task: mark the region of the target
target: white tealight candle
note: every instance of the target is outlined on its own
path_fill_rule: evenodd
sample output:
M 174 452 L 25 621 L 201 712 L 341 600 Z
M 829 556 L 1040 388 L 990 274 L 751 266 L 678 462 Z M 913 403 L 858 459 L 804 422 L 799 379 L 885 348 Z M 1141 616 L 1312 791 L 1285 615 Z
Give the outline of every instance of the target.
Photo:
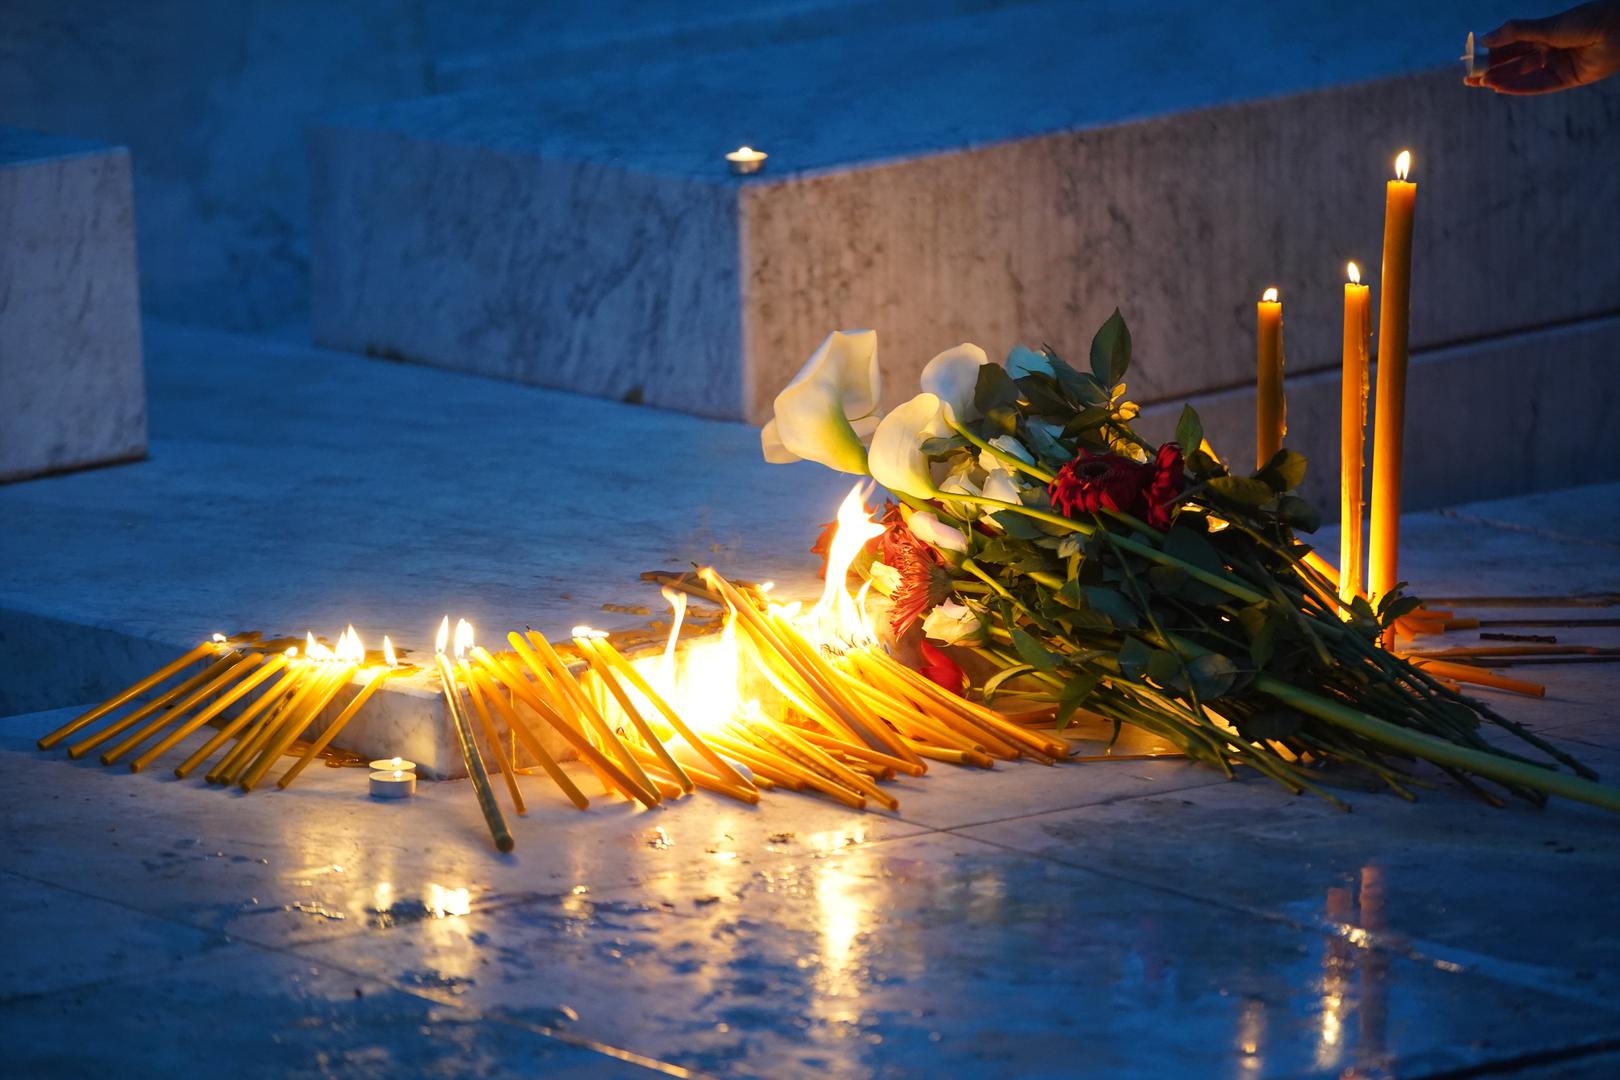
M 757 173 L 762 169 L 768 154 L 745 145 L 725 155 L 727 161 L 732 172 L 738 175 L 747 175 Z
M 411 797 L 415 794 L 417 780 L 415 772 L 399 770 L 374 771 L 370 775 L 370 793 L 373 798 L 384 799 L 395 799 Z
M 396 756 L 389 759 L 380 759 L 371 761 L 368 766 L 375 771 L 396 771 L 413 772 L 417 767 L 416 763 Z

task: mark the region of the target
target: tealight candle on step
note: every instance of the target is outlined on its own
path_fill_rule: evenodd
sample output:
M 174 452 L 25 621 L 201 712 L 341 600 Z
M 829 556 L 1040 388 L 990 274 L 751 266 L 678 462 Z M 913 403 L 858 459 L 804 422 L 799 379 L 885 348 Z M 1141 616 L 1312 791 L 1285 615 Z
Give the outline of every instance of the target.
M 402 770 L 372 771 L 369 780 L 371 797 L 379 799 L 397 799 L 415 796 L 417 780 L 415 772 Z
M 389 759 L 380 759 L 371 761 L 368 766 L 374 771 L 395 771 L 414 772 L 417 767 L 417 763 L 396 756 Z
M 744 145 L 725 155 L 727 161 L 732 173 L 738 175 L 748 175 L 757 173 L 761 171 L 768 156 L 765 152 Z

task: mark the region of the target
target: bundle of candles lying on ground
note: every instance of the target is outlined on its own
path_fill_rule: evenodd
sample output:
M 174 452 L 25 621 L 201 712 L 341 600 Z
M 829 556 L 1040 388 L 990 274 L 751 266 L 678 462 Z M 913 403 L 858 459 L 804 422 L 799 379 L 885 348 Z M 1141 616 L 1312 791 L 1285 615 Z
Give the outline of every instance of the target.
M 581 811 L 589 806 L 583 771 L 562 768 L 565 757 L 578 757 L 610 795 L 651 807 L 701 788 L 747 803 L 758 803 L 760 789 L 780 788 L 819 795 L 857 809 L 900 805 L 878 782 L 926 773 L 930 761 L 982 768 L 1019 757 L 1050 764 L 1069 756 L 1068 743 L 1037 725 L 1052 723 L 1050 710 L 1016 718 L 951 692 L 896 660 L 880 643 L 863 603 L 843 586 L 846 570 L 865 543 L 880 531 L 854 498 L 845 501 L 827 586 L 814 606 L 771 603 L 767 588 L 734 584 L 712 569 L 669 579 L 674 618 L 662 653 L 632 661 L 602 632 L 579 626 L 560 648 L 536 630 L 508 633 L 506 652 L 476 646 L 470 624 L 443 619 L 437 634 L 434 667 L 471 786 L 498 849 L 511 851 L 515 842 L 490 775 L 497 772 L 513 810 L 527 811 L 518 776 L 538 769 Z M 387 680 L 420 671 L 398 659 L 387 637 L 381 654 L 369 655 L 351 626 L 330 650 L 309 634 L 303 642 L 217 635 L 39 740 L 42 750 L 63 744 L 74 759 L 100 750 L 100 762 L 140 771 L 199 731 L 209 736 L 175 766 L 174 773 L 253 792 L 285 755 L 290 761 L 275 783 L 286 789 L 318 755 L 357 765 L 360 759 L 333 751 L 331 745 Z M 678 651 L 689 593 L 717 604 L 722 631 L 700 636 Z M 358 677 L 361 687 L 328 723 L 321 716 Z

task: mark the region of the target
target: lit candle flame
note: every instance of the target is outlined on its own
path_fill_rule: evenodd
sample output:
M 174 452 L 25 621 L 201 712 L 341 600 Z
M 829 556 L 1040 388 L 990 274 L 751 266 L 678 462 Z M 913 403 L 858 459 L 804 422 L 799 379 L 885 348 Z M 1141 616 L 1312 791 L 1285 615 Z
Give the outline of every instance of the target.
M 388 635 L 385 635 L 383 641 L 383 653 L 385 662 L 388 667 L 393 668 L 398 666 L 397 659 L 394 648 Z
M 576 638 L 603 639 L 608 637 L 607 632 L 594 629 L 587 625 L 576 625 L 571 630 L 571 637 Z
M 212 634 L 212 641 L 219 644 L 223 644 L 227 642 L 227 637 L 222 633 L 216 632 Z
M 454 636 L 454 656 L 459 660 L 463 658 L 468 650 L 473 646 L 474 640 L 473 628 L 469 622 L 463 618 L 457 621 Z
M 1359 285 L 1361 282 L 1361 278 L 1358 266 L 1354 261 L 1347 262 L 1347 275 L 1351 283 Z
M 1411 159 L 1411 154 L 1409 150 L 1402 150 L 1395 160 L 1395 172 L 1397 180 L 1406 181 L 1409 174 Z
M 285 655 L 289 658 L 295 658 L 298 654 L 298 650 L 297 646 L 289 646 L 285 651 L 284 655 Z
M 1263 291 L 1262 298 L 1262 302 L 1274 303 L 1279 302 L 1279 293 L 1277 287 L 1269 287 Z
M 450 638 L 450 623 L 447 613 L 439 625 L 435 640 L 435 652 L 440 654 L 444 652 Z

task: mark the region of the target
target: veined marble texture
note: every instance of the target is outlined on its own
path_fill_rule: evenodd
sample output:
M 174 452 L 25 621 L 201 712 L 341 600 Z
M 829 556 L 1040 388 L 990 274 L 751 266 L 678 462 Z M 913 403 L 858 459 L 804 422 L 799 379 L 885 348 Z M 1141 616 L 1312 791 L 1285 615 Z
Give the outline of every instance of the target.
M 121 147 L 0 126 L 0 483 L 49 472 L 141 457 L 146 449 L 146 411 L 129 153 Z
M 978 17 L 976 41 L 895 30 L 490 92 L 452 95 L 336 116 L 315 135 L 314 334 L 326 344 L 602 393 L 713 415 L 763 418 L 775 393 L 831 328 L 879 329 L 890 403 L 904 398 L 930 355 L 965 339 L 999 354 L 1020 341 L 1083 355 L 1092 333 L 1117 304 L 1131 322 L 1138 349 L 1131 389 L 1148 403 L 1235 385 L 1253 376 L 1253 300 L 1272 283 L 1283 289 L 1291 372 L 1317 371 L 1336 363 L 1344 264 L 1353 257 L 1377 285 L 1384 189 L 1396 151 L 1413 148 L 1419 193 L 1412 344 L 1440 346 L 1614 311 L 1620 262 L 1607 238 L 1620 230 L 1620 182 L 1606 152 L 1620 133 L 1620 91 L 1613 84 L 1527 102 L 1464 89 L 1438 42 L 1483 13 L 1474 7 L 1373 5 L 1319 12 L 1239 48 L 1230 11 L 1219 4 L 1150 15 L 1038 5 Z M 726 175 L 719 154 L 745 141 L 772 154 L 763 174 L 740 181 Z M 744 404 L 709 391 L 729 352 Z M 724 346 L 687 336 L 698 325 L 726 335 Z M 1267 64 L 1232 64 L 1233 51 L 1253 48 Z M 1400 25 L 1403 33 L 1368 39 L 1370 25 Z

